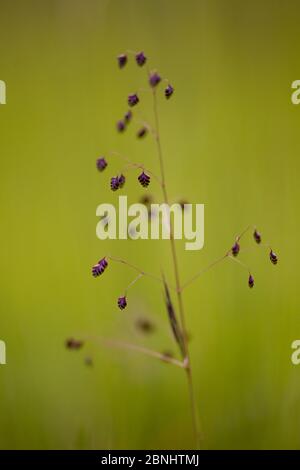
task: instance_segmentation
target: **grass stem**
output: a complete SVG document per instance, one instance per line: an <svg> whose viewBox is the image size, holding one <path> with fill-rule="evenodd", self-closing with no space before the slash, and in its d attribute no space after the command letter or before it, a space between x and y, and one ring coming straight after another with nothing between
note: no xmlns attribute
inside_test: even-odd
<svg viewBox="0 0 300 470"><path fill-rule="evenodd" d="M170 239L174 273L176 285L176 289L183 339L183 346L185 355L184 362L186 365L185 370L186 370L189 393L193 427L196 448L200 448L200 436L201 438L200 430L197 406L195 396L193 384L193 379L187 335L184 308L179 272L176 249L173 233L172 223L170 220ZM165 172L163 156L160 138L160 133L158 111L156 89L153 87L153 107L156 131L155 138L160 167L162 184L162 189L165 203L169 204L168 195L166 185Z"/></svg>

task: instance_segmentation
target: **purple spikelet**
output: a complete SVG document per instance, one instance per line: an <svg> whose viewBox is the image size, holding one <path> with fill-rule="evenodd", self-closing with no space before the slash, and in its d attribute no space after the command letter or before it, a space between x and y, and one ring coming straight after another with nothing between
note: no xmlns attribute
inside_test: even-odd
<svg viewBox="0 0 300 470"><path fill-rule="evenodd" d="M83 345L83 341L77 340L73 338L68 338L65 343L66 348L76 350L80 349Z"/></svg>
<svg viewBox="0 0 300 470"><path fill-rule="evenodd" d="M174 92L174 89L169 83L165 90L165 96L168 100L171 97Z"/></svg>
<svg viewBox="0 0 300 470"><path fill-rule="evenodd" d="M254 284L254 279L252 275L250 273L248 280L248 282L249 288L253 288Z"/></svg>
<svg viewBox="0 0 300 470"><path fill-rule="evenodd" d="M101 172L107 167L107 163L104 157L101 157L97 159L96 162L97 169Z"/></svg>
<svg viewBox="0 0 300 470"><path fill-rule="evenodd" d="M155 87L160 83L161 79L160 75L156 72L154 72L150 74L149 79L149 83L151 87Z"/></svg>
<svg viewBox="0 0 300 470"><path fill-rule="evenodd" d="M125 296L123 296L118 298L118 305L119 309L123 310L125 309L127 305L127 301Z"/></svg>
<svg viewBox="0 0 300 470"><path fill-rule="evenodd" d="M137 95L137 94L133 94L128 96L128 104L131 108L132 107L139 103L139 99Z"/></svg>
<svg viewBox="0 0 300 470"><path fill-rule="evenodd" d="M150 176L148 175L143 171L138 177L138 180L143 187L148 187L148 186L150 183Z"/></svg>
<svg viewBox="0 0 300 470"><path fill-rule="evenodd" d="M132 117L132 113L130 110L125 114L124 119L124 120L127 124L128 123L131 121Z"/></svg>
<svg viewBox="0 0 300 470"><path fill-rule="evenodd" d="M117 175L116 177L112 177L110 182L110 186L112 191L115 191L119 189L119 178Z"/></svg>
<svg viewBox="0 0 300 470"><path fill-rule="evenodd" d="M142 127L137 133L137 137L140 138L141 138L145 137L147 133L147 129L146 127Z"/></svg>
<svg viewBox="0 0 300 470"><path fill-rule="evenodd" d="M97 264L92 267L92 274L95 278L96 277L100 276L104 272L108 265L108 263L105 258L102 258Z"/></svg>
<svg viewBox="0 0 300 470"><path fill-rule="evenodd" d="M116 127L118 131L119 132L123 132L125 129L125 122L123 120L119 120L116 125Z"/></svg>
<svg viewBox="0 0 300 470"><path fill-rule="evenodd" d="M122 188L124 186L126 179L124 175L122 173L118 178L119 188Z"/></svg>
<svg viewBox="0 0 300 470"><path fill-rule="evenodd" d="M261 242L261 234L255 229L254 233L253 234L254 239L257 244L260 244Z"/></svg>
<svg viewBox="0 0 300 470"><path fill-rule="evenodd" d="M237 241L232 247L231 249L232 255L236 257L238 254L240 250L240 246Z"/></svg>
<svg viewBox="0 0 300 470"><path fill-rule="evenodd" d="M135 57L136 59L136 61L139 66L143 66L146 62L147 59L143 52L138 52L140 53L137 53Z"/></svg>
<svg viewBox="0 0 300 470"><path fill-rule="evenodd" d="M274 250L271 250L269 255L271 262L275 265L277 264L278 260L277 255L272 251Z"/></svg>
<svg viewBox="0 0 300 470"><path fill-rule="evenodd" d="M117 57L119 67L122 68L126 65L128 58L126 54L122 54Z"/></svg>

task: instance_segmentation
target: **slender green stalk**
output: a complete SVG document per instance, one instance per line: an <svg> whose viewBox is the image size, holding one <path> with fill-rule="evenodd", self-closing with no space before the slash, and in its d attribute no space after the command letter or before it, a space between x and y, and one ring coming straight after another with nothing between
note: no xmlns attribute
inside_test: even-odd
<svg viewBox="0 0 300 470"><path fill-rule="evenodd" d="M163 362L172 364L178 367L182 368L186 368L186 365L184 361L180 361L167 355L154 350L149 349L139 345L122 341L111 339L102 338L98 336L91 337L83 338L91 341L98 342L108 347L119 348L133 351L138 352L151 357L158 359Z"/></svg>
<svg viewBox="0 0 300 470"><path fill-rule="evenodd" d="M170 239L172 256L174 273L176 285L176 289L183 339L183 345L185 356L186 367L185 368L187 376L193 426L196 447L200 448L200 433L198 413L193 384L193 379L187 335L183 300L179 272L176 249L171 219L170 221ZM156 131L155 136L160 167L163 195L165 204L169 204L168 194L167 192L165 174L164 163L160 138L159 119L158 115L156 91L153 87L153 107Z"/></svg>

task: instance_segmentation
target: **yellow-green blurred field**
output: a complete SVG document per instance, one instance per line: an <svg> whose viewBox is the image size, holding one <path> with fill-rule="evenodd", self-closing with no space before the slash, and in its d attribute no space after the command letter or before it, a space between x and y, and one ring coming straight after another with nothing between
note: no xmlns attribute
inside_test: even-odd
<svg viewBox="0 0 300 470"><path fill-rule="evenodd" d="M150 64L170 79L176 90L170 101L161 97L159 105L169 193L172 199L183 198L205 204L205 248L200 252L186 252L182 243L178 243L181 278L186 280L231 247L234 237L249 224L255 224L280 257L277 267L271 265L266 251L259 248L240 257L251 266L256 283L253 291L247 287L247 272L228 260L187 289L184 296L199 410L204 432L203 448L300 448L300 367L290 364L291 342L300 337L299 280L299 170L299 141L300 107L291 105L291 81L300 79L299 42L300 1L218 0L43 0L0 0L0 78L7 83L7 105L0 106L1 284L0 338L7 343L7 365L0 366L0 449L38 448L79 449L101 448L122 449L188 448L193 446L191 422L185 378L180 369L136 354L89 345L79 352L66 351L63 341L70 336L89 335L123 339L159 350L175 350L170 332L160 285L146 278L132 289L127 310L119 312L115 301L135 275L127 267L112 265L101 279L92 279L91 266L107 252L127 259L148 271L160 274L161 266L171 280L169 243L165 241L99 241L95 236L97 204L115 201L117 196L109 190L109 176L119 169L115 160L101 176L95 169L95 158L116 149L158 171L156 151L149 135L142 143L134 138L135 124L123 135L116 134L115 122L126 110L126 94L145 84L145 72L132 64L119 72L115 57L126 49L145 50ZM135 319L142 315L154 319L157 333L144 338L134 330ZM125 186L131 203L144 193L132 173ZM150 100L146 93L139 110L151 121ZM93 356L94 367L84 365L85 356ZM245 246L255 246L250 236L244 240Z"/></svg>

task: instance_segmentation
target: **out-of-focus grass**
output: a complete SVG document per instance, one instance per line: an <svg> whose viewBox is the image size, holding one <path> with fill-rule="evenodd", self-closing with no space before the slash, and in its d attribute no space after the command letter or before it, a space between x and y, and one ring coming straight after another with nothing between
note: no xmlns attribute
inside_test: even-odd
<svg viewBox="0 0 300 470"><path fill-rule="evenodd" d="M272 243L279 256L278 266L272 266L265 251L257 249L243 257L251 266L256 283L254 290L247 289L247 273L227 260L185 291L185 299L198 403L205 436L204 448L299 448L300 372L290 361L290 343L300 335L298 283L299 127L300 108L290 105L290 83L299 77L297 3L221 0L176 2L168 0L135 1L1 1L0 57L2 78L8 85L7 105L0 108L1 200L1 299L0 336L7 344L7 366L0 366L0 448L186 448L193 444L185 377L179 369L134 354L88 346L84 352L66 352L63 342L67 336L85 334L130 339L160 350L173 348L159 285L145 278L131 292L127 311L119 312L115 300L134 276L126 267L110 266L102 279L91 279L90 266L107 252L126 258L150 271L159 273L161 265L169 276L169 242L100 242L95 235L97 204L117 199L109 190L109 176L119 169L112 161L102 177L95 170L95 157L112 149L121 151L157 170L157 160L152 140L136 142L133 125L126 135L116 135L115 122L126 111L126 95L145 82L145 73L132 64L119 72L114 57L125 49L144 49L153 65L175 85L173 100L160 102L163 146L171 198L185 197L192 202L205 203L205 247L200 253L186 252L178 242L181 276L184 281L230 247L234 236L250 223L256 223L265 239ZM146 339L137 336L132 327L137 314L150 315L158 326L156 334ZM132 174L125 186L131 203L143 193ZM153 119L146 93L139 106L147 118ZM88 368L83 364L85 355L93 355L95 366ZM254 246L250 236L245 243Z"/></svg>

